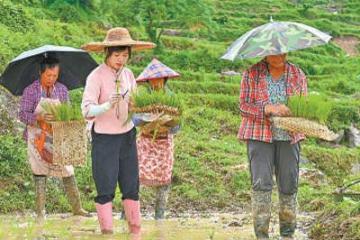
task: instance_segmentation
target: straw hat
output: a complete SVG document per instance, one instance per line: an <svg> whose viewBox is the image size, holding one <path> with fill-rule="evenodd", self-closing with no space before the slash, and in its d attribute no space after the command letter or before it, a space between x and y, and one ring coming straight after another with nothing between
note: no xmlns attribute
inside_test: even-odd
<svg viewBox="0 0 360 240"><path fill-rule="evenodd" d="M136 80L138 82L143 82L149 80L154 80L164 78L170 79L171 78L175 78L180 76L180 74L176 72L155 58L148 64L148 65L144 70L138 77Z"/></svg>
<svg viewBox="0 0 360 240"><path fill-rule="evenodd" d="M129 31L125 28L118 27L116 28L109 29L106 36L103 42L91 42L82 46L81 48L87 51L92 52L103 52L105 47L122 46L131 46L133 50L139 50L150 49L156 47L156 44L152 43L153 42L136 41L131 38Z"/></svg>

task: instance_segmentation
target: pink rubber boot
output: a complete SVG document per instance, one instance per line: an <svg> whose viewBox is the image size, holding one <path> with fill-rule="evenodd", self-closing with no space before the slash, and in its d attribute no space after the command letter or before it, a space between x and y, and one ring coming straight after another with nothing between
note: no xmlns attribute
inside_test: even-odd
<svg viewBox="0 0 360 240"><path fill-rule="evenodd" d="M139 236L140 238L141 228L141 223L140 206L140 202L138 201L133 200L129 199L125 199L124 201L123 199L123 205L127 222L128 222L129 230L133 239L138 239Z"/></svg>
<svg viewBox="0 0 360 240"><path fill-rule="evenodd" d="M113 232L113 228L112 209L112 202L107 202L109 203L101 204L96 203L96 209L100 226L100 227L102 234L112 234Z"/></svg>

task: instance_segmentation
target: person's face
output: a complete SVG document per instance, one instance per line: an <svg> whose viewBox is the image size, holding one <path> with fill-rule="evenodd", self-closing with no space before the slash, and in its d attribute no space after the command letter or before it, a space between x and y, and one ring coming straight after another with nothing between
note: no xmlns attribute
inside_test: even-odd
<svg viewBox="0 0 360 240"><path fill-rule="evenodd" d="M57 80L59 76L59 70L60 70L59 66L55 66L51 68L47 68L42 74L41 72L40 78L41 84L46 87L52 87L55 83Z"/></svg>
<svg viewBox="0 0 360 240"><path fill-rule="evenodd" d="M287 55L285 54L282 54L278 55L272 55L266 56L266 62L271 66L269 67L277 68L281 68L285 66L286 60Z"/></svg>
<svg viewBox="0 0 360 240"><path fill-rule="evenodd" d="M117 51L113 52L107 60L107 63L109 66L117 71L121 69L127 62L129 58L129 50L127 49L123 51Z"/></svg>
<svg viewBox="0 0 360 240"><path fill-rule="evenodd" d="M161 79L154 79L149 81L152 89L157 90L163 89L164 87L165 80L163 78Z"/></svg>

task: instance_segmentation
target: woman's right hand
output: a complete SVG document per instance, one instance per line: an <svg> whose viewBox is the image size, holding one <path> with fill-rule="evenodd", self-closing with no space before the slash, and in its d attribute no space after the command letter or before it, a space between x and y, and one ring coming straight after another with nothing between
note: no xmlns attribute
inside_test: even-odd
<svg viewBox="0 0 360 240"><path fill-rule="evenodd" d="M122 97L121 95L122 94L114 93L110 96L109 101L111 105L111 109L112 108L119 102Z"/></svg>
<svg viewBox="0 0 360 240"><path fill-rule="evenodd" d="M291 116L291 112L289 108L285 105L283 104L269 104L265 106L265 115L270 116L277 116L284 117Z"/></svg>
<svg viewBox="0 0 360 240"><path fill-rule="evenodd" d="M53 121L55 118L53 114L49 114L47 113L45 114L39 114L36 116L36 120L39 121Z"/></svg>

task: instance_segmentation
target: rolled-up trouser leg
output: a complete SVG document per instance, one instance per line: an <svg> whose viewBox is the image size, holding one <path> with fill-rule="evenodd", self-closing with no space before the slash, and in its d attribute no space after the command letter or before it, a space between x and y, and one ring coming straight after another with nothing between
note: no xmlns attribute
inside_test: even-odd
<svg viewBox="0 0 360 240"><path fill-rule="evenodd" d="M264 192L262 191L253 191L252 196L252 207L253 221L255 234L258 240L259 239L265 239L269 238L269 234L268 233L271 215L271 191Z"/></svg>

